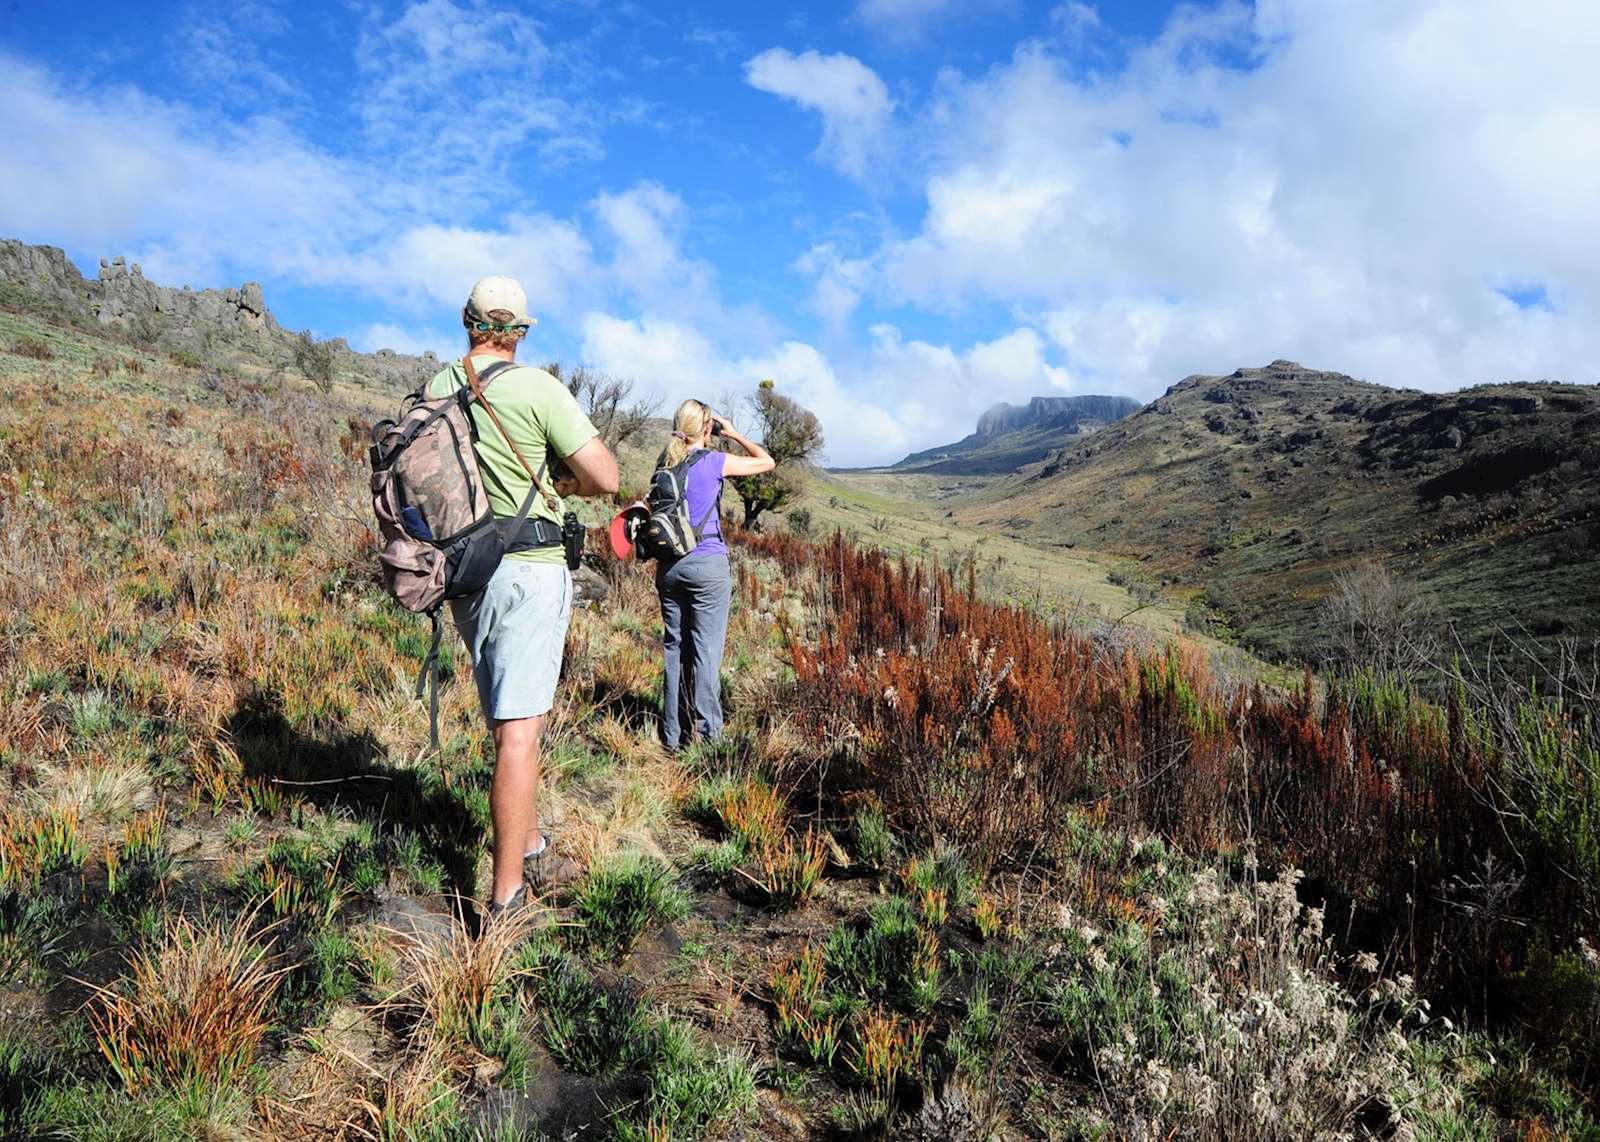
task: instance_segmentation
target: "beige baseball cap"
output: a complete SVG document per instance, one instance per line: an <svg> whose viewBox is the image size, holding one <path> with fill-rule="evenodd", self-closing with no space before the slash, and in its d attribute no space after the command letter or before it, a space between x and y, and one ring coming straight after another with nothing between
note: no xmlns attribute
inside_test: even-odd
<svg viewBox="0 0 1600 1142"><path fill-rule="evenodd" d="M479 279L473 286L465 307L467 315L475 320L507 325L536 325L537 319L528 314L526 295L520 283L510 277L500 276L489 276ZM506 312L512 315L509 319L496 319L496 311Z"/></svg>

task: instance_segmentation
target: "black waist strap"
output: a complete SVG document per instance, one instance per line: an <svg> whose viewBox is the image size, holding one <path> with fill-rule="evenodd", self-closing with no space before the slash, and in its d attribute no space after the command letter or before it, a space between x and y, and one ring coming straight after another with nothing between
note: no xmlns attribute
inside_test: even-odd
<svg viewBox="0 0 1600 1142"><path fill-rule="evenodd" d="M524 520L521 527L506 547L506 554L538 549L562 546L561 527L557 524L544 518L531 516Z"/></svg>

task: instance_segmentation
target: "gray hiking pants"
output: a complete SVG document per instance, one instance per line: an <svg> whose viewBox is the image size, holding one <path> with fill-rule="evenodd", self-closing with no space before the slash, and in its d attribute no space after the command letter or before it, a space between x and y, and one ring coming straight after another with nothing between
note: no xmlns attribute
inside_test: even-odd
<svg viewBox="0 0 1600 1142"><path fill-rule="evenodd" d="M720 739L723 727L720 672L731 605L732 581L726 554L691 555L658 569L657 579L664 629L663 739L668 749L676 749L694 734L710 742Z"/></svg>

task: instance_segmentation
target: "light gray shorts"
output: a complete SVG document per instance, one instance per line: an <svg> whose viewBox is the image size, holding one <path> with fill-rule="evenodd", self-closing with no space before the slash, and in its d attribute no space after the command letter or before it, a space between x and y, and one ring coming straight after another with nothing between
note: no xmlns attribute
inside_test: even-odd
<svg viewBox="0 0 1600 1142"><path fill-rule="evenodd" d="M552 708L570 618L573 593L570 574L564 565L504 559L481 594L451 601L452 616L471 656L474 677L485 717L493 721L520 719L544 715Z"/></svg>

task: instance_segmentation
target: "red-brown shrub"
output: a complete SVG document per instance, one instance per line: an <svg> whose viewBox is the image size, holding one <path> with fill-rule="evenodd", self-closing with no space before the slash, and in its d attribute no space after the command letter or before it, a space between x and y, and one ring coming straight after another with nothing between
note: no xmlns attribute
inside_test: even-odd
<svg viewBox="0 0 1600 1142"><path fill-rule="evenodd" d="M817 546L779 534L741 537L746 546L781 563L791 590L805 580L825 617L814 632L790 631L798 720L818 741L847 743L854 766L833 765L836 782L875 790L894 822L926 839L947 836L982 866L1019 860L1041 849L1075 803L1104 803L1114 819L1199 850L1255 847L1265 858L1302 867L1311 887L1397 942L1396 954L1415 971L1427 967L1439 936L1464 913L1446 904L1450 885L1463 883L1488 853L1528 872L1523 905L1567 927L1594 923L1592 896L1552 866L1535 882L1537 837L1515 837L1505 814L1500 752L1470 717L1409 695L1360 684L1333 686L1320 702L1309 670L1300 686L1285 695L1257 685L1224 688L1214 679L1203 651L1178 639L1156 650L1107 647L1090 635L957 588L946 572L856 548L839 537ZM763 587L747 573L740 578L747 600Z"/></svg>

